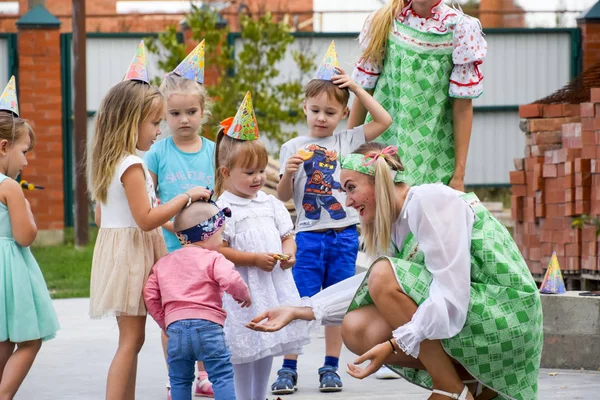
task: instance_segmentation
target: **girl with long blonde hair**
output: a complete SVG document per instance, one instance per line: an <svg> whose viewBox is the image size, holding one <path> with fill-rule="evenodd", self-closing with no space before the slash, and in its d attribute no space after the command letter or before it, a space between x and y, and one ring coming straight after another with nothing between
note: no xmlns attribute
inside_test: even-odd
<svg viewBox="0 0 600 400"><path fill-rule="evenodd" d="M372 92L374 97L392 117L394 123L376 141L396 146L405 164L408 181L413 184L441 182L459 190L464 190L464 177L473 117L472 99L479 97L483 90L482 82L483 78L478 66L483 62L487 49L478 20L466 15L459 8L451 8L439 0L390 0L387 4L368 17L359 38L362 53L353 73L353 78L366 89ZM360 102L354 102L349 119L350 129L372 119Z"/></svg>
<svg viewBox="0 0 600 400"><path fill-rule="evenodd" d="M92 199L96 201L96 222L100 227L94 249L90 287L90 317L97 318L116 315L119 331L119 344L108 373L106 399L134 399L138 354L144 342L145 336L146 307L143 300L142 289L153 265L166 251L164 240L159 228L192 201L209 198L210 192L205 188L193 188L158 206L153 183L144 161L136 155L136 151L147 151L160 133L159 125L166 107L161 93L138 74L133 78L127 79L112 87L102 101L98 114L89 161L90 191Z"/></svg>

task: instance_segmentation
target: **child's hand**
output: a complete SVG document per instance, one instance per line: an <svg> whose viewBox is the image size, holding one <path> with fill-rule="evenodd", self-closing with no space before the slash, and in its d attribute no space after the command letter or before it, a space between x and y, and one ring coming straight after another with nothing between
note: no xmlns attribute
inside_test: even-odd
<svg viewBox="0 0 600 400"><path fill-rule="evenodd" d="M348 88L350 91L355 92L359 87L357 83L341 69L342 68L337 67L338 74L332 76L332 83L336 84L340 89L344 88Z"/></svg>
<svg viewBox="0 0 600 400"><path fill-rule="evenodd" d="M289 256L289 259L280 261L280 265L281 269L285 270L290 268L294 265L296 261L295 254L285 254Z"/></svg>
<svg viewBox="0 0 600 400"><path fill-rule="evenodd" d="M257 253L255 256L255 265L262 270L267 272L271 272L277 262L273 254L267 253Z"/></svg>
<svg viewBox="0 0 600 400"><path fill-rule="evenodd" d="M196 201L201 200L205 201L209 199L212 193L210 190L205 187L201 187L199 186L191 189L186 192L192 197L192 201Z"/></svg>
<svg viewBox="0 0 600 400"><path fill-rule="evenodd" d="M304 161L301 156L296 154L289 157L286 163L285 173L293 175L298 171L300 166Z"/></svg>
<svg viewBox="0 0 600 400"><path fill-rule="evenodd" d="M243 301L245 300L240 300L236 299L236 302L241 305L239 306L242 308L248 308L252 305L252 301L251 299L249 300Z"/></svg>

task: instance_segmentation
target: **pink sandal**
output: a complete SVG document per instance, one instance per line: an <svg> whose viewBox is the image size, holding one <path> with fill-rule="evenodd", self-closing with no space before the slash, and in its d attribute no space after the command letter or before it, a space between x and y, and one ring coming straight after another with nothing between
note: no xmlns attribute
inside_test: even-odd
<svg viewBox="0 0 600 400"><path fill-rule="evenodd" d="M199 397L214 398L214 393L212 388L212 384L209 380L208 378L201 379L197 378L196 381L195 393L195 397Z"/></svg>

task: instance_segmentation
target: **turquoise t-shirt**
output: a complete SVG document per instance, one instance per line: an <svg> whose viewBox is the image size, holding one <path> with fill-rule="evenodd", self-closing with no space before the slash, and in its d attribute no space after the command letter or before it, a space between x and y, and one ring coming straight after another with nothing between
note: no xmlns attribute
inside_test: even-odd
<svg viewBox="0 0 600 400"><path fill-rule="evenodd" d="M158 176L157 194L162 203L166 203L178 195L196 186L207 187L212 190L214 186L214 163L215 143L203 137L200 151L193 153L187 153L178 149L170 136L169 137L152 145L151 149L143 156L149 170ZM169 252L179 249L181 245L175 235L163 229L165 241Z"/></svg>

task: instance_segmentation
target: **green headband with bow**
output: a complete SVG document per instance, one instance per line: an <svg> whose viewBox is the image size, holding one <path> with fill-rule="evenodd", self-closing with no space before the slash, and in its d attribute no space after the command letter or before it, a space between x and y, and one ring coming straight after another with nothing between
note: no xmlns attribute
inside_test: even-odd
<svg viewBox="0 0 600 400"><path fill-rule="evenodd" d="M375 161L380 157L384 157L393 155L397 153L397 147L393 146L388 146L378 153L370 153L365 155L354 153L351 154L342 158L341 163L341 168L352 170L368 175L373 176L375 175ZM405 171L395 171L394 178L393 177L394 182L406 182L406 175Z"/></svg>

